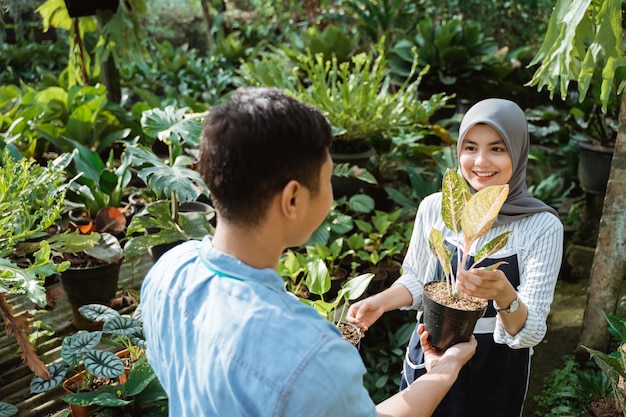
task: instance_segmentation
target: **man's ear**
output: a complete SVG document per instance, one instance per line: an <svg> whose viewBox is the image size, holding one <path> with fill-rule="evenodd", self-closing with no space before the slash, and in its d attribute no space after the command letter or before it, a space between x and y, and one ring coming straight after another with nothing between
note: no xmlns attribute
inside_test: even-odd
<svg viewBox="0 0 626 417"><path fill-rule="evenodd" d="M292 180L287 183L287 184L283 189L280 195L280 204L281 210L285 216L291 219L295 219L297 216L298 208L301 203L303 187L298 181Z"/></svg>

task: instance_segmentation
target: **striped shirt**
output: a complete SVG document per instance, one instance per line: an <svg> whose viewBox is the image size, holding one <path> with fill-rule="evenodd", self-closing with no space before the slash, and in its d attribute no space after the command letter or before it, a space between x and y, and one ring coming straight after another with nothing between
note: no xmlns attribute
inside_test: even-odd
<svg viewBox="0 0 626 417"><path fill-rule="evenodd" d="M523 329L513 337L505 331L498 317L495 322L494 339L495 343L506 344L513 349L534 347L544 338L547 328L547 320L562 260L563 250L563 225L557 217L547 212L540 212L524 218L516 222L492 228L487 234L474 243L468 254L474 256L478 249L495 237L507 231L511 231L506 246L490 257L490 259L507 258L515 255L518 261L517 267L520 277L520 284L516 289L520 300L527 306L528 316ZM445 227L441 214L441 192L426 197L419 206L409 247L403 263L403 274L395 283L403 285L412 293L413 303L404 309L422 310L423 285L427 282L442 277L436 277L438 261L429 248L428 239L432 226L442 231L445 241L462 248L462 236L459 244L456 234Z"/></svg>

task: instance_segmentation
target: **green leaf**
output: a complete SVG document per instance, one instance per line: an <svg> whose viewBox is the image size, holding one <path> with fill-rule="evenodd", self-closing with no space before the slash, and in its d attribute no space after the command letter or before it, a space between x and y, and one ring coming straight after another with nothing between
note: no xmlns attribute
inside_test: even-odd
<svg viewBox="0 0 626 417"><path fill-rule="evenodd" d="M123 363L120 358L111 352L100 350L89 350L84 355L83 360L85 368L90 374L103 378L115 378L125 373L125 368Z"/></svg>
<svg viewBox="0 0 626 417"><path fill-rule="evenodd" d="M30 386L30 390L31 394L34 394L49 391L57 386L62 383L69 369L67 365L63 363L56 364L52 364L48 366L48 371L52 374L52 378L50 380L46 380L37 376L32 379Z"/></svg>
<svg viewBox="0 0 626 417"><path fill-rule="evenodd" d="M306 285L310 292L320 296L329 291L331 285L330 280L330 274L324 261L320 259L316 259L307 265Z"/></svg>
<svg viewBox="0 0 626 417"><path fill-rule="evenodd" d="M62 399L67 403L85 407L92 405L98 405L104 407L121 407L130 404L132 401L119 398L116 394L115 387L106 387L106 386L96 391L81 392L67 395Z"/></svg>
<svg viewBox="0 0 626 417"><path fill-rule="evenodd" d="M341 289L345 289L344 297L349 300L354 300L361 296L366 290L375 274L371 273L367 273L348 279Z"/></svg>
<svg viewBox="0 0 626 417"><path fill-rule="evenodd" d="M79 313L88 320L92 322L106 322L120 316L118 312L112 308L105 305L99 304L88 304L82 306L78 308Z"/></svg>
<svg viewBox="0 0 626 417"><path fill-rule="evenodd" d="M187 108L176 109L174 106L167 106L164 110L158 109L154 109L143 112L141 122L144 132L149 136L155 137L167 144L172 144L175 146L179 146L184 143L190 146L197 146L200 142L200 137L203 126L203 119L206 114L197 114L187 115Z"/></svg>

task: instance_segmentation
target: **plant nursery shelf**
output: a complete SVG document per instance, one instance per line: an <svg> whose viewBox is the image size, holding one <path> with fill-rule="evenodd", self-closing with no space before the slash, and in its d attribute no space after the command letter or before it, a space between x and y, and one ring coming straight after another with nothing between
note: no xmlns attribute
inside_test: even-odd
<svg viewBox="0 0 626 417"><path fill-rule="evenodd" d="M42 417L51 416L69 406L62 399L64 392L60 386L53 390L36 395L30 394L30 383L34 375L32 371L22 362L21 353L13 336L7 336L4 321L0 325L0 401L10 403L19 408L18 417ZM37 351L44 363L48 364L60 358L61 343L64 337L73 334L78 330L73 326L71 306L64 295L59 282L52 291L57 291L58 297L53 308L36 315L36 319L52 327L55 333L51 336L38 338L35 345ZM126 291L138 292L144 277L148 270L152 265L152 259L148 253L129 263L122 263L118 287L118 296ZM25 311L35 312L36 306L25 297L10 297L9 301L16 316ZM123 314L131 314L136 305L130 305L118 310Z"/></svg>

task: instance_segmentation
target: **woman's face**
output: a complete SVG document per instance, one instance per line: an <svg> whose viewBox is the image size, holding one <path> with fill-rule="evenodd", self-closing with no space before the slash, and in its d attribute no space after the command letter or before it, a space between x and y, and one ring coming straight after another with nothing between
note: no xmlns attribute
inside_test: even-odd
<svg viewBox="0 0 626 417"><path fill-rule="evenodd" d="M472 187L478 191L488 186L497 185L503 185L508 183L512 177L513 169L511 157L505 143L496 130L489 126L484 124L477 124L470 128L464 138L459 156L459 162L462 174Z"/></svg>

